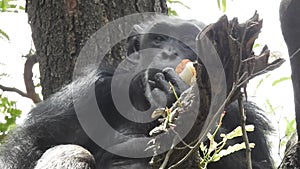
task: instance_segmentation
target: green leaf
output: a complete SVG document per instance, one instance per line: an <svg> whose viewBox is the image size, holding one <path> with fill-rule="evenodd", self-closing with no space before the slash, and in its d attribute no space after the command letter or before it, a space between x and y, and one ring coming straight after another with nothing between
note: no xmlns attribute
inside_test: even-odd
<svg viewBox="0 0 300 169"><path fill-rule="evenodd" d="M8 7L11 8L16 8L18 6L15 4L8 4Z"/></svg>
<svg viewBox="0 0 300 169"><path fill-rule="evenodd" d="M296 123L295 119L294 119L290 121L289 121L286 119L285 119L287 124L286 127L285 134L288 138L289 137L294 133L296 129L295 125Z"/></svg>
<svg viewBox="0 0 300 169"><path fill-rule="evenodd" d="M275 80L272 84L272 86L274 86L278 84L287 80L291 80L291 77L282 77L279 79Z"/></svg>
<svg viewBox="0 0 300 169"><path fill-rule="evenodd" d="M16 126L16 121L21 115L21 110L17 109L16 107L16 103L15 101L11 101L6 97L1 97L0 95L0 112L3 116L5 121L2 123L0 123L0 142L6 135L7 131L8 131Z"/></svg>
<svg viewBox="0 0 300 169"><path fill-rule="evenodd" d="M264 81L265 80L269 78L270 76L270 74L267 74L265 78L261 79L258 83L256 87L256 90L259 88Z"/></svg>
<svg viewBox="0 0 300 169"><path fill-rule="evenodd" d="M266 105L268 108L270 112L270 113L274 115L275 113L276 108L274 108L269 99L266 99L265 104L266 102Z"/></svg>
<svg viewBox="0 0 300 169"><path fill-rule="evenodd" d="M0 38L4 38L3 37L7 39L8 40L10 40L9 36L2 30L0 28Z"/></svg>
<svg viewBox="0 0 300 169"><path fill-rule="evenodd" d="M179 16L178 15L176 11L171 9L172 8L168 8L169 15L175 16Z"/></svg>
<svg viewBox="0 0 300 169"><path fill-rule="evenodd" d="M169 0L167 1L168 3L179 4L188 9L190 9L190 7L186 5L182 2L177 0Z"/></svg>
<svg viewBox="0 0 300 169"><path fill-rule="evenodd" d="M217 0L217 2L219 10L221 10L221 7L220 0Z"/></svg>
<svg viewBox="0 0 300 169"><path fill-rule="evenodd" d="M180 1L178 0L168 0L166 1L170 4L178 4L188 9L189 9L191 8ZM168 7L168 13L173 16L178 16L178 13L174 10L172 8Z"/></svg>
<svg viewBox="0 0 300 169"><path fill-rule="evenodd" d="M0 0L0 11L3 12L14 12L16 13L20 11L20 10L24 10L26 9L22 6L20 6L18 2L20 0Z"/></svg>
<svg viewBox="0 0 300 169"><path fill-rule="evenodd" d="M1 4L1 11L4 12L6 11L8 4L8 0L2 0L1 2L0 0Z"/></svg>
<svg viewBox="0 0 300 169"><path fill-rule="evenodd" d="M20 11L21 10L25 10L25 7L21 6L19 6Z"/></svg>
<svg viewBox="0 0 300 169"><path fill-rule="evenodd" d="M222 11L223 13L226 12L226 7L227 9L226 3L227 1L226 0L222 0Z"/></svg>
<svg viewBox="0 0 300 169"><path fill-rule="evenodd" d="M266 79L270 77L270 74L267 74L265 77L265 78L260 79L257 85L256 84L255 93L256 93L258 89L263 83Z"/></svg>
<svg viewBox="0 0 300 169"><path fill-rule="evenodd" d="M264 79L260 79L257 85L256 86L256 90L260 87L258 86L262 86L261 85L264 81Z"/></svg>
<svg viewBox="0 0 300 169"><path fill-rule="evenodd" d="M219 10L221 10L223 13L226 12L227 5L225 4L227 4L227 0L217 0L217 2Z"/></svg>
<svg viewBox="0 0 300 169"><path fill-rule="evenodd" d="M261 45L257 43L255 44L254 44L253 48L257 48L261 46Z"/></svg>

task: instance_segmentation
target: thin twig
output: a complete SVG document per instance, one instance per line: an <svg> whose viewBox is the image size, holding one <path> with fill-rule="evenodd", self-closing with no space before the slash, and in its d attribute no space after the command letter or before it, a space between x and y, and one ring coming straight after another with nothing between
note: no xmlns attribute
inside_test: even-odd
<svg viewBox="0 0 300 169"><path fill-rule="evenodd" d="M190 150L182 159L175 164L169 167L168 169L173 169L177 167L183 163L185 161L196 151L197 151L201 143L204 138L202 137L206 137L206 134L203 134L200 138L199 136L197 143L192 147L194 148ZM229 93L227 97L223 103L219 108L217 112L219 112L224 109L225 105L229 102L234 95L237 89L237 85L234 84L232 89ZM208 129L209 128L205 129L204 133L206 133L210 130ZM218 113L215 113L215 116L212 118L215 118L216 117Z"/></svg>
<svg viewBox="0 0 300 169"><path fill-rule="evenodd" d="M173 151L174 151L174 147L176 146L177 141L177 137L178 136L174 137L171 147L167 153L162 164L159 168L160 169L165 169L165 168L167 165L171 155L172 155Z"/></svg>
<svg viewBox="0 0 300 169"><path fill-rule="evenodd" d="M243 135L243 139L245 143L246 149L247 168L250 169L252 169L252 165L251 152L250 145L246 129L246 116L244 107L243 102L243 95L240 95L239 100L238 98L238 103L241 116L241 126Z"/></svg>
<svg viewBox="0 0 300 169"><path fill-rule="evenodd" d="M177 146L173 148L176 149L185 149L187 147L191 149L195 148L194 147L190 145L192 144L196 141L191 142L190 144L186 143L180 135L176 130L173 129L175 128L171 128L171 129L176 135L180 141L185 147L179 147Z"/></svg>
<svg viewBox="0 0 300 169"><path fill-rule="evenodd" d="M300 48L298 48L290 57L290 59L294 59L293 58L296 54L300 52Z"/></svg>
<svg viewBox="0 0 300 169"><path fill-rule="evenodd" d="M282 166L282 164L283 166L286 159L288 156L289 154L290 156L290 151L291 153L293 149L300 145L300 142L299 141L295 143L288 148L285 152L285 154L279 166L278 165L278 169L280 169Z"/></svg>

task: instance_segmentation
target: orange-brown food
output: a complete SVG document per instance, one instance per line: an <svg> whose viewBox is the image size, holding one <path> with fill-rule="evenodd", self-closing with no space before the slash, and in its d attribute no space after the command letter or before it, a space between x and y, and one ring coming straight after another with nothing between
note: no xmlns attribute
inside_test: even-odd
<svg viewBox="0 0 300 169"><path fill-rule="evenodd" d="M176 72L176 73L180 74L183 70L188 62L192 62L188 59L183 59L178 65L175 70Z"/></svg>
<svg viewBox="0 0 300 169"><path fill-rule="evenodd" d="M179 65L178 63L178 67L177 65L175 72L176 71L184 82L190 85L192 84L192 83L195 79L196 75L196 71L193 65L193 61L192 63L189 59L184 59L184 61L183 59Z"/></svg>

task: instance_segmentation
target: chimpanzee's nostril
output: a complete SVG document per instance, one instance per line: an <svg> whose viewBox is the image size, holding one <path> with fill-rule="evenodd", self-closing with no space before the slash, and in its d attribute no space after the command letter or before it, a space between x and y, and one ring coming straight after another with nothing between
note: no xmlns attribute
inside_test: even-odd
<svg viewBox="0 0 300 169"><path fill-rule="evenodd" d="M176 58L177 55L178 57L178 54L174 48L167 48L169 49L165 50L161 53L162 59L167 59L172 60Z"/></svg>

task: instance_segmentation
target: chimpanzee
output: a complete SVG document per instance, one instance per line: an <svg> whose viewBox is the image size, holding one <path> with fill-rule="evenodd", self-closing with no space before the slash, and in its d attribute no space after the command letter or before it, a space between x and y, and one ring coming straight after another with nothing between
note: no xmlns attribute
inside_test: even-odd
<svg viewBox="0 0 300 169"><path fill-rule="evenodd" d="M122 168L133 169L143 169L152 168L149 164L150 157L136 158L116 155L97 145L86 133L80 124L73 104L86 108L91 101L88 93L89 89L95 91L98 106L103 116L112 127L126 137L119 138L119 136L106 133L105 129L98 128L94 131L100 133L101 138L109 144L110 148L122 152L139 150L139 145L131 146L140 139L148 138L150 130L157 126L157 121L147 121L151 114L135 115L131 117L140 118L135 121L127 120L125 116L135 112L130 109L124 109L122 115L116 108L112 94L112 84L113 76L116 70L100 66L90 66L87 73L62 89L32 109L24 123L11 132L1 147L1 160L0 169L26 169L75 168L118 169ZM173 84L178 95L189 87L173 70L184 58L193 61L198 57L192 49L196 46L195 41L196 35L205 27L202 23L192 20L188 21L176 18L169 18L163 20L155 19L144 24L134 26L133 30L134 34L127 39L127 64L134 66L143 60L142 55L151 60L152 67L142 70L132 78L128 89L117 83L116 92L120 93L129 91L129 99L136 111L152 110L157 107L170 106L176 99L170 88L169 81ZM254 142L256 145L252 152L253 169L268 169L273 167L266 136L271 129L269 122L260 110L253 103L245 102L245 108L247 115L247 123L256 125L255 131L249 134L250 142ZM247 168L243 150L221 159L218 163L209 164L208 169L240 169ZM220 132L227 133L240 125L239 110L235 101L226 108L227 114L224 119ZM156 30L168 31L168 35L152 33ZM159 49L141 54L140 51L147 49ZM129 70L118 69L118 74ZM232 144L243 141L235 139ZM84 95L84 100L76 100ZM140 145L145 149L147 144Z"/></svg>

